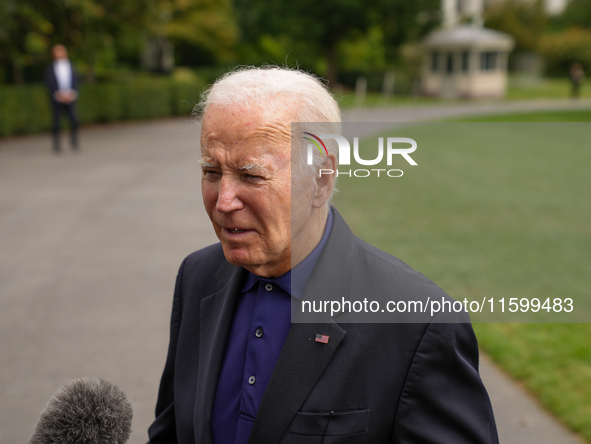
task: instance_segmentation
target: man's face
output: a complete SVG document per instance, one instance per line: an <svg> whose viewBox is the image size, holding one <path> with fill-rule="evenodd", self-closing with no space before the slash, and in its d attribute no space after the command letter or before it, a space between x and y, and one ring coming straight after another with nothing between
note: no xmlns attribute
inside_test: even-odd
<svg viewBox="0 0 591 444"><path fill-rule="evenodd" d="M52 48L52 50L53 58L56 60L65 59L69 58L68 57L67 49L62 45L57 45Z"/></svg>
<svg viewBox="0 0 591 444"><path fill-rule="evenodd" d="M258 275L276 278L291 269L291 165L290 124L294 112L282 101L271 101L270 106L230 107L210 106L204 116L201 135L201 147L203 174L202 193L205 207L216 233L222 244L226 259L232 264L241 266Z"/></svg>

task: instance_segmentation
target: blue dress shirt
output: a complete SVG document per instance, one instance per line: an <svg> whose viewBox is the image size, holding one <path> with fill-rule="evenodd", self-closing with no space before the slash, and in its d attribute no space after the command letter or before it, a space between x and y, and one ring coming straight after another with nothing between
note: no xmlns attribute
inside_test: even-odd
<svg viewBox="0 0 591 444"><path fill-rule="evenodd" d="M332 212L330 210L322 239L312 252L292 270L275 279L265 278L249 273L239 298L225 352L224 360L218 383L212 411L211 424L214 444L246 444L251 432L257 411L291 326L291 312L292 296L300 300L306 284L327 242L332 226ZM292 283L292 272L298 278Z"/></svg>

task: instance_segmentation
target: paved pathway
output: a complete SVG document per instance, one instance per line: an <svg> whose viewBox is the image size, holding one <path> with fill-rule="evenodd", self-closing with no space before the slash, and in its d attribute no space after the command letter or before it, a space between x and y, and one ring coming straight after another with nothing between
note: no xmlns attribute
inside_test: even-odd
<svg viewBox="0 0 591 444"><path fill-rule="evenodd" d="M127 393L136 411L130 444L146 442L146 429L152 419L158 384L167 348L169 314L176 270L185 254L216 241L201 204L197 160L198 126L188 118L83 128L81 136L82 152L51 155L49 134L0 140L0 400L0 433L2 444L26 443L41 409L52 394L65 380L84 376L101 377L119 385ZM540 409L528 395L484 358L481 372L493 400L502 443L581 443ZM406 121L504 109L502 103L489 105L463 104L458 107L407 107L390 110L355 111L347 113L348 120ZM591 106L589 102L578 102L575 106ZM510 104L512 110L524 105Z"/></svg>

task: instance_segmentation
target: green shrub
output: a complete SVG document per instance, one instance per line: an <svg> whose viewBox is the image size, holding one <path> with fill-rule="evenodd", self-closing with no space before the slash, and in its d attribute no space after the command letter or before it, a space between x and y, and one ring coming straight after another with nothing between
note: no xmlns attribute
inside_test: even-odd
<svg viewBox="0 0 591 444"><path fill-rule="evenodd" d="M200 77L171 79L142 77L118 82L84 84L80 87L78 109L79 119L82 124L123 120L137 120L185 115L189 116L194 106L198 102L205 83ZM51 128L52 112L48 94L43 85L6 86L0 86L0 137L46 131Z"/></svg>
<svg viewBox="0 0 591 444"><path fill-rule="evenodd" d="M147 79L145 80L139 80L126 83L122 91L123 107L123 115L124 119L137 120L165 117L172 115L172 93L171 82L166 79Z"/></svg>
<svg viewBox="0 0 591 444"><path fill-rule="evenodd" d="M202 82L195 83L181 82L174 82L172 86L172 102L173 114L178 116L185 115L190 115L193 109L199 102L201 93L202 93L204 85Z"/></svg>
<svg viewBox="0 0 591 444"><path fill-rule="evenodd" d="M196 74L207 84L212 84L220 77L224 74L230 70L227 66L205 66L203 67L199 67L195 69Z"/></svg>
<svg viewBox="0 0 591 444"><path fill-rule="evenodd" d="M578 62L582 63L586 71L591 70L591 31L585 29L573 27L569 28L562 32L555 34L543 36L540 42L540 50L546 61L548 74L558 76L568 76L570 67L573 63Z"/></svg>
<svg viewBox="0 0 591 444"><path fill-rule="evenodd" d="M122 89L120 84L112 83L98 83L83 85L80 89L80 95L81 99L78 104L78 111L81 124L82 123L103 122L107 122L119 120L123 118L123 110Z"/></svg>
<svg viewBox="0 0 591 444"><path fill-rule="evenodd" d="M46 130L50 127L51 121L51 110L48 95L42 86L36 85L26 86L4 87L0 88L0 136L8 136L21 133L32 133Z"/></svg>

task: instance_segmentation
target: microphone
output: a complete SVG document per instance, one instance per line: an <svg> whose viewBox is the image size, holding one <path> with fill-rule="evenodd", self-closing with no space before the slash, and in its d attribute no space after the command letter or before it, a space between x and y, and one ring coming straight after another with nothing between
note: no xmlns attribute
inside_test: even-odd
<svg viewBox="0 0 591 444"><path fill-rule="evenodd" d="M101 379L83 378L69 381L54 393L41 413L28 444L124 444L130 437L133 410L131 405L123 391L113 384Z"/></svg>

